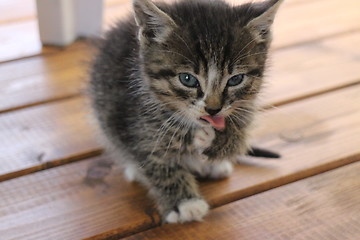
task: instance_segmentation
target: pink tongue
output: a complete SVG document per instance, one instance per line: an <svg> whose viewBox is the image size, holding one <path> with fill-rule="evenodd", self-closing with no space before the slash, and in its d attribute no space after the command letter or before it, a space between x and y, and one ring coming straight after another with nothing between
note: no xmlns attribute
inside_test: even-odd
<svg viewBox="0 0 360 240"><path fill-rule="evenodd" d="M200 118L207 121L208 122L215 128L218 130L224 130L225 128L225 118L222 116L216 116L204 115L206 116L201 116Z"/></svg>

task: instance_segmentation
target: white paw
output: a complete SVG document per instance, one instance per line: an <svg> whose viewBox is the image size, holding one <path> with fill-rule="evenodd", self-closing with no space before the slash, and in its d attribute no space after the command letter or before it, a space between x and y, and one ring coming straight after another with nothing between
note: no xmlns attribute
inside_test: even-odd
<svg viewBox="0 0 360 240"><path fill-rule="evenodd" d="M201 221L203 218L207 213L209 209L209 205L204 200L200 199L189 199L179 204L178 208L178 212L176 211L172 211L166 216L165 221L168 223L182 223L192 221Z"/></svg>
<svg viewBox="0 0 360 240"><path fill-rule="evenodd" d="M196 150L198 150L199 153L202 153L206 148L210 147L215 137L215 132L213 128L211 127L204 127L199 129L195 132L194 137L193 144Z"/></svg>
<svg viewBox="0 0 360 240"><path fill-rule="evenodd" d="M227 161L223 161L219 162L214 162L208 165L206 170L204 171L207 173L207 177L214 179L218 179L225 178L229 176L230 176L233 171L233 165L231 162Z"/></svg>

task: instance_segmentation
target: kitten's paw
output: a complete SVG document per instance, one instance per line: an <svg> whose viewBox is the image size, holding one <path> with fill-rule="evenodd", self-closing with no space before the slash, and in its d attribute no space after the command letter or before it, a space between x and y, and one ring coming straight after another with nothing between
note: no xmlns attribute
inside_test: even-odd
<svg viewBox="0 0 360 240"><path fill-rule="evenodd" d="M202 153L206 148L210 147L215 137L215 132L213 128L211 127L205 127L199 129L195 132L194 137L193 144L195 148L196 149Z"/></svg>
<svg viewBox="0 0 360 240"><path fill-rule="evenodd" d="M219 162L215 162L210 164L208 170L207 175L208 173L207 177L214 179L219 179L229 177L233 171L233 165L231 162L227 161L223 161Z"/></svg>
<svg viewBox="0 0 360 240"><path fill-rule="evenodd" d="M201 199L197 199L193 198L182 202L178 205L178 211L172 211L166 216L165 221L168 223L182 223L192 221L201 221L203 218L207 213L209 209L209 206L206 201L205 201Z"/></svg>

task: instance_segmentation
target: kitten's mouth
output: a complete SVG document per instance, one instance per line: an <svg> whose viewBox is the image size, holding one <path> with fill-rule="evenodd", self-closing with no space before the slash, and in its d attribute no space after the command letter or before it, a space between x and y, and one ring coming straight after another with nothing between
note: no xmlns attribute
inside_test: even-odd
<svg viewBox="0 0 360 240"><path fill-rule="evenodd" d="M216 116L207 115L203 115L205 116L201 116L200 119L201 120L208 122L210 124L216 129L220 131L224 130L225 128L225 118L222 116L214 115Z"/></svg>

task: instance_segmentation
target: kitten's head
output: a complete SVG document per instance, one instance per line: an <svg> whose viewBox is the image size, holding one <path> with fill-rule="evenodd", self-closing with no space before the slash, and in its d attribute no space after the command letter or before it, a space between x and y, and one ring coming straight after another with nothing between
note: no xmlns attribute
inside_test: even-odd
<svg viewBox="0 0 360 240"><path fill-rule="evenodd" d="M138 37L140 44L140 56L143 63L142 67L144 76L151 91L167 106L192 122L201 125L211 124L214 128L221 130L225 128L226 118L241 125L247 122L254 109L254 102L261 87L268 49L271 39L270 29L276 12L282 0L270 0L260 3L250 3L239 6L231 6L221 1L200 0L177 2L170 5L157 3L156 5L149 0L134 0L135 19L139 28Z"/></svg>

